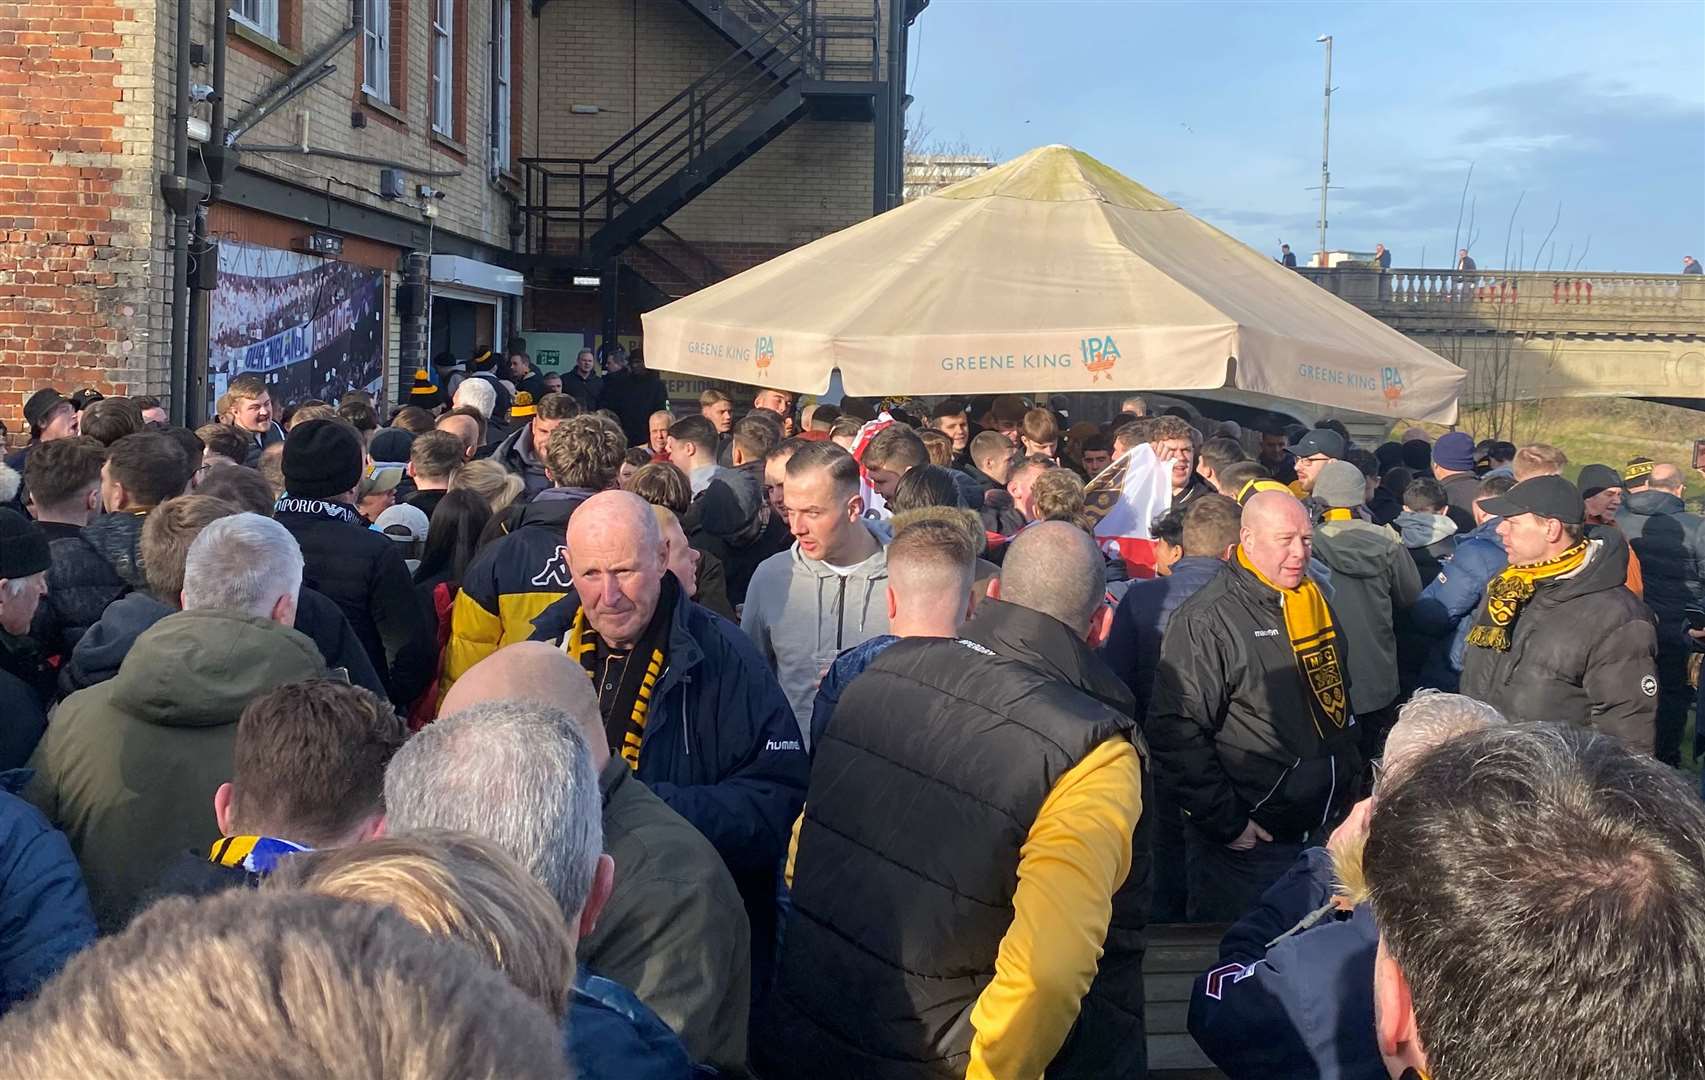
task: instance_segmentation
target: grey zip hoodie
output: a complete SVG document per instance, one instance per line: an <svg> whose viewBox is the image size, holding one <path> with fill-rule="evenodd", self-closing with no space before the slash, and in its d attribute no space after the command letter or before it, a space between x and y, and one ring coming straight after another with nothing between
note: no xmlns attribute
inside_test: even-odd
<svg viewBox="0 0 1705 1080"><path fill-rule="evenodd" d="M886 550L882 547L843 576L822 562L802 555L797 541L790 549L767 558L753 574L742 611L741 626L776 673L807 747L814 699L822 675L840 652L888 631ZM867 528L881 542L882 534L867 524Z"/></svg>
<svg viewBox="0 0 1705 1080"><path fill-rule="evenodd" d="M1409 548L1425 548L1457 533L1457 524L1444 515L1405 510L1391 522L1399 531L1404 545Z"/></svg>

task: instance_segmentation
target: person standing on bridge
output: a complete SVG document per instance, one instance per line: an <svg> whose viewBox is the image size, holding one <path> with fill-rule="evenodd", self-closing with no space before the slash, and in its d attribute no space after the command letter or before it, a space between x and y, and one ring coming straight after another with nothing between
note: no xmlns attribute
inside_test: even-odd
<svg viewBox="0 0 1705 1080"><path fill-rule="evenodd" d="M1459 251L1456 269L1463 272L1472 272L1477 271L1477 265L1466 249L1460 249Z"/></svg>
<svg viewBox="0 0 1705 1080"><path fill-rule="evenodd" d="M1683 266L1681 272L1684 275L1698 275L1705 274L1705 269L1691 254L1683 257Z"/></svg>
<svg viewBox="0 0 1705 1080"><path fill-rule="evenodd" d="M1381 270L1389 269L1391 265L1391 256L1390 252L1382 242L1376 245L1374 256L1374 261Z"/></svg>

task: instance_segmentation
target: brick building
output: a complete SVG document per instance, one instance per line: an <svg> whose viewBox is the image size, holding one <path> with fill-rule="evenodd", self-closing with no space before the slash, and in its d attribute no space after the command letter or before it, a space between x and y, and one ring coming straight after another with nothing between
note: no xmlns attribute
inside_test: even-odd
<svg viewBox="0 0 1705 1080"><path fill-rule="evenodd" d="M638 333L638 312L898 203L904 95L905 30L927 0L893 11L874 0L102 0L85 4L13 3L0 11L0 418L19 436L21 399L42 384L178 397L194 420L237 370L260 370L281 383L280 397L321 396L372 380L389 395L431 356L448 351L462 358L518 333L560 352L578 339ZM178 147L179 52L188 60L188 131ZM174 293L174 258L182 247L186 292Z"/></svg>

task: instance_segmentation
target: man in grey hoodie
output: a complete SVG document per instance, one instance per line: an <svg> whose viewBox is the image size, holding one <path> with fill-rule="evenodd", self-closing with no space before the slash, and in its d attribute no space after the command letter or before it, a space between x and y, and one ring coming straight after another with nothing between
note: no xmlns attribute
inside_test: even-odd
<svg viewBox="0 0 1705 1080"><path fill-rule="evenodd" d="M1334 587L1332 606L1351 645L1348 652L1351 706L1360 724L1363 758L1372 759L1381 754L1385 735L1395 720L1395 706L1400 690L1395 624L1398 616L1416 601L1422 585L1414 562L1399 536L1389 527L1377 526L1367 519L1364 478L1360 470L1346 462L1328 461L1317 473L1312 495L1326 506L1324 519L1315 527L1313 553L1331 568Z"/></svg>
<svg viewBox="0 0 1705 1080"><path fill-rule="evenodd" d="M1448 516L1448 496L1442 484L1432 478L1423 476L1413 479L1405 488L1402 495L1404 509L1392 522L1414 561L1423 588L1437 577L1444 563L1448 562L1455 550L1456 523Z"/></svg>
<svg viewBox="0 0 1705 1080"><path fill-rule="evenodd" d="M888 631L886 552L878 535L864 522L857 461L834 442L808 442L788 460L783 498L795 544L761 563L751 579L742 614L742 626L776 673L807 741L814 697L823 674L841 651Z"/></svg>

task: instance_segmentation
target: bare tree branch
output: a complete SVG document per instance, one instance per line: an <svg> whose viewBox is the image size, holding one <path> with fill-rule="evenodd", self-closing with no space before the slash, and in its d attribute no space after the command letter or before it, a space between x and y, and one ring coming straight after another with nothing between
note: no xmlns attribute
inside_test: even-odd
<svg viewBox="0 0 1705 1080"><path fill-rule="evenodd" d="M1459 211L1456 226L1456 230L1453 236L1452 253L1462 248L1459 242L1461 238L1463 219L1463 209L1466 204L1474 166L1472 161L1465 176L1463 188L1459 201Z"/></svg>

